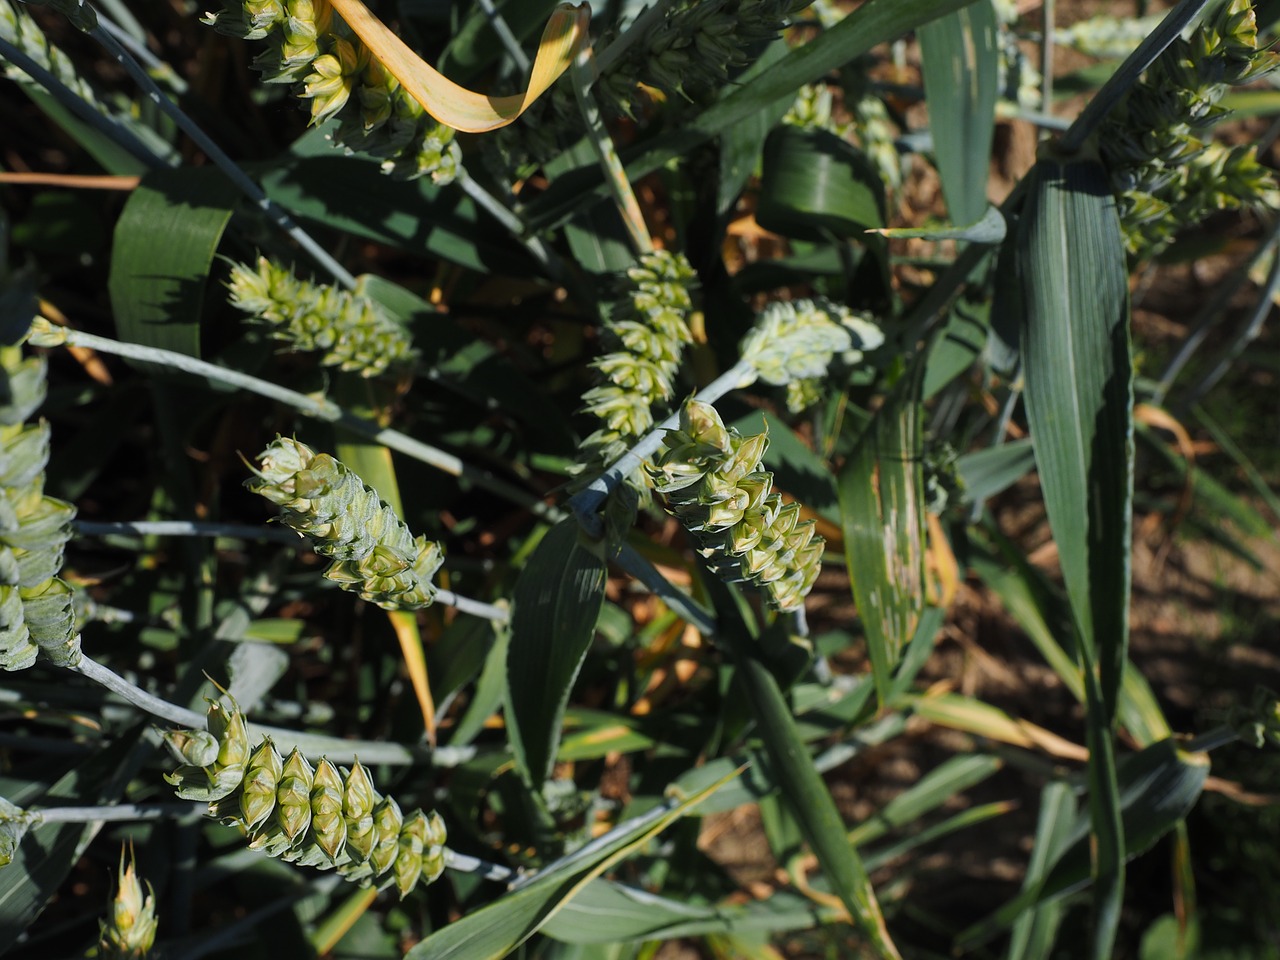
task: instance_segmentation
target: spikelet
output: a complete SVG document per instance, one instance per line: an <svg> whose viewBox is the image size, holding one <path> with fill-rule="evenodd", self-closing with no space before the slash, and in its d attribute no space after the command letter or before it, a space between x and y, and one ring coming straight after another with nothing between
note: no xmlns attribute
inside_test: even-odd
<svg viewBox="0 0 1280 960"><path fill-rule="evenodd" d="M667 509L693 534L713 571L729 582L749 582L764 592L767 601L776 609L789 610L801 607L820 570L824 539L816 535L813 520L800 521L798 503L784 504L779 494L771 491L773 476L761 467L767 444L767 434L744 437L725 425L713 406L690 399L681 410L679 428L668 433L665 452L650 473L655 489L664 497Z"/></svg>
<svg viewBox="0 0 1280 960"><path fill-rule="evenodd" d="M1212 211L1250 205L1280 207L1280 195L1271 172L1258 162L1254 145L1244 144L1229 148L1210 142L1208 129L1229 114L1219 103L1232 85L1248 83L1272 71L1280 62L1280 54L1258 50L1255 16L1250 0L1229 0L1185 39L1176 39L1100 128L1097 148L1110 173L1128 249L1134 255L1150 258L1172 242L1179 228L1198 222Z"/></svg>
<svg viewBox="0 0 1280 960"><path fill-rule="evenodd" d="M278 438L259 455L260 470L244 485L283 508L282 521L311 541L316 552L333 559L324 576L385 609L418 609L432 604L436 592L431 581L445 558L441 544L420 537L415 538L393 509L345 465L328 454L316 454L309 446L288 438Z"/></svg>
<svg viewBox="0 0 1280 960"><path fill-rule="evenodd" d="M606 381L585 394L583 410L601 422L601 426L582 443L581 460L589 466L602 466L615 459L655 424L657 413L674 395L674 381L685 347L693 341L687 322L693 306L690 289L695 273L682 254L659 250L641 257L639 265L628 270L625 292L616 313L605 326L606 335L618 348L590 364Z"/></svg>
<svg viewBox="0 0 1280 960"><path fill-rule="evenodd" d="M429 884L440 876L444 867L445 825L437 813L414 810L404 816L395 800L378 793L367 769L357 761L349 771L323 758L314 766L296 749L283 759L268 737L249 750L244 717L231 695L224 693L209 704L206 733L217 741L216 758L204 768L190 766L189 753L206 740L192 731L170 731L165 738L185 764L166 778L183 798L208 801L210 816L245 830L250 848L301 866L335 870L349 880L395 887L404 898L420 883Z"/></svg>
<svg viewBox="0 0 1280 960"><path fill-rule="evenodd" d="M31 814L4 798L0 796L0 867L8 866L17 854L21 841L38 817Z"/></svg>
<svg viewBox="0 0 1280 960"><path fill-rule="evenodd" d="M253 61L266 83L295 83L298 97L309 103L312 124L336 120L330 139L350 152L359 150L379 159L384 172L404 179L430 176L438 185L448 184L460 174L461 152L453 137L454 131L433 119L374 58L366 46L335 17L328 0L223 0L223 10L205 15L203 22L230 36L266 42L266 49Z"/></svg>
<svg viewBox="0 0 1280 960"><path fill-rule="evenodd" d="M243 716L230 695L224 693L216 700L210 700L207 715L207 733L217 744L217 751L210 759L207 738L194 738L186 731L177 731L166 735L166 741L175 757L185 762L175 772L165 775L166 781L176 787L179 798L213 803L231 795L245 779L246 765L250 755L248 735Z"/></svg>
<svg viewBox="0 0 1280 960"><path fill-rule="evenodd" d="M752 48L777 36L792 15L807 6L811 0L677 0L667 5L662 17L648 26L643 35L634 39L623 55L603 73L596 88L616 112L632 114L636 89L641 84L693 101L707 102L727 83L732 73L748 63Z"/></svg>
<svg viewBox="0 0 1280 960"><path fill-rule="evenodd" d="M31 666L40 654L58 666L75 666L81 658L80 640L72 603L73 589L58 577L75 510L71 504L43 494L44 473L49 457L50 430L47 423L23 423L42 403L45 393L45 365L42 358L23 358L20 346L0 346L0 670L20 670Z"/></svg>
<svg viewBox="0 0 1280 960"><path fill-rule="evenodd" d="M771 302L758 316L755 324L740 344L742 359L750 363L757 377L769 384L786 387L788 407L796 413L820 397L819 386L837 355L847 365L857 364L865 352L880 346L885 341L882 331L867 318L837 304L818 299Z"/></svg>
<svg viewBox="0 0 1280 960"><path fill-rule="evenodd" d="M256 268L234 262L228 284L231 305L271 328L271 337L288 343L294 351L321 351L323 364L369 377L401 371L413 365L417 357L403 329L382 315L368 297L330 285L301 280L291 272L259 256Z"/></svg>
<svg viewBox="0 0 1280 960"><path fill-rule="evenodd" d="M141 960L153 947L156 935L158 920L156 915L154 893L149 882L144 885L137 875L131 848L127 860L123 849L118 870L116 893L111 903L109 919L99 921L100 931L98 956L106 960Z"/></svg>

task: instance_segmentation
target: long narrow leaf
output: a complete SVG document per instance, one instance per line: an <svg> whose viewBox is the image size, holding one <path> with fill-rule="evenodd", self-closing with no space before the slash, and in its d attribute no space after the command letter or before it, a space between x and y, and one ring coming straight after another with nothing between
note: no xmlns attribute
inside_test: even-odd
<svg viewBox="0 0 1280 960"><path fill-rule="evenodd" d="M925 25L918 31L924 80L937 166L952 222L965 225L977 221L987 208L986 188L995 123L999 64L996 15L991 0L983 0Z"/></svg>
<svg viewBox="0 0 1280 960"><path fill-rule="evenodd" d="M854 597L866 635L878 696L883 705L889 698L893 672L919 621L924 602L924 510L921 460L922 440L920 393L923 364L915 363L865 430L837 479L846 558Z"/></svg>
<svg viewBox="0 0 1280 960"><path fill-rule="evenodd" d="M627 174L633 182L703 143L752 118L758 110L792 94L801 84L812 83L884 42L890 41L936 18L966 6L976 0L871 0L811 41L792 49L780 62L747 72L727 96L674 131L657 137L640 149L639 155L627 158ZM584 192L604 195L599 171L592 165L562 179L530 208L530 222L536 229L558 222L561 217L580 208Z"/></svg>
<svg viewBox="0 0 1280 960"><path fill-rule="evenodd" d="M406 960L496 960L505 957L552 918L596 877L643 846L735 776L735 771L648 813L618 826L612 831L552 865L492 903L452 923L421 941L406 956Z"/></svg>
<svg viewBox="0 0 1280 960"><path fill-rule="evenodd" d="M1026 382L1024 397L1046 507L1076 627L1086 692L1086 737L1090 752L1090 804L1094 816L1094 957L1111 956L1123 892L1123 836L1112 756L1114 716L1127 652L1133 474L1133 407L1126 263L1118 216L1105 171L1096 163L1041 160L1034 169L1018 242L1025 306L1022 340Z"/></svg>
<svg viewBox="0 0 1280 960"><path fill-rule="evenodd" d="M523 93L506 96L485 96L458 85L426 64L359 0L331 0L332 5L388 72L437 120L458 130L475 133L493 130L511 123L556 80L573 61L588 31L591 10L585 5L561 4L553 14L543 33L533 65L528 87Z"/></svg>
<svg viewBox="0 0 1280 960"><path fill-rule="evenodd" d="M836 893L880 956L893 959L900 956L890 937L873 888L862 861L849 840L834 802L798 732L787 701L772 674L749 650L742 649L736 676L757 720L758 729L788 805Z"/></svg>
<svg viewBox="0 0 1280 960"><path fill-rule="evenodd" d="M200 325L206 282L217 246L231 215L236 188L216 170L183 168L150 172L129 198L115 230L108 288L120 339L196 356L200 356Z"/></svg>
<svg viewBox="0 0 1280 960"><path fill-rule="evenodd" d="M604 595L606 569L603 557L580 542L577 523L569 518L553 528L538 545L515 586L510 646L507 655L507 719L511 742L518 762L533 784L538 785L550 774L561 732L561 722L571 689L591 642Z"/></svg>

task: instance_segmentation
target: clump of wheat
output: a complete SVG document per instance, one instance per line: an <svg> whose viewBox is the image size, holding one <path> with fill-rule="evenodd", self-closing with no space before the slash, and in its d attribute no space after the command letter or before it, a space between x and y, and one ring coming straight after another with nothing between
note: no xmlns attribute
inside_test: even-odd
<svg viewBox="0 0 1280 960"><path fill-rule="evenodd" d="M416 609L431 605L436 593L431 581L444 560L443 546L420 536L416 538L388 505L350 469L328 454L318 454L300 441L279 437L258 456L260 469L244 485L283 508L282 521L311 541L316 552L334 559L323 574L341 586L386 609Z"/></svg>
<svg viewBox="0 0 1280 960"><path fill-rule="evenodd" d="M1211 211L1250 205L1280 206L1280 194L1270 170L1258 162L1255 145L1224 146L1209 139L1209 129L1230 113L1219 102L1232 86L1256 80L1280 65L1280 54L1258 49L1256 20L1250 0L1230 0L1186 39L1176 39L1099 131L1098 145L1119 199L1121 219L1130 253L1150 257L1169 244L1180 227L1198 222Z"/></svg>
<svg viewBox="0 0 1280 960"><path fill-rule="evenodd" d="M665 451L650 473L655 489L663 496L667 507L696 538L700 551L716 574L729 581L745 581L761 589L771 606L784 610L799 608L812 587L820 568L825 540L816 534L814 520L801 520L799 503L785 504L779 494L771 491L773 475L763 469L762 461L767 445L767 433L746 437L724 424L713 406L690 399L681 410L679 427L668 434Z"/></svg>
<svg viewBox="0 0 1280 960"><path fill-rule="evenodd" d="M108 919L99 921L99 956L105 960L141 960L152 949L156 937L158 921L153 890L149 883L144 884L139 878L131 849L127 858L123 849L118 870L116 893L112 900Z"/></svg>
<svg viewBox="0 0 1280 960"><path fill-rule="evenodd" d="M597 89L618 113L633 113L635 95L641 84L694 101L708 101L727 83L731 71L747 63L751 47L776 37L792 15L808 6L811 0L679 0L666 6L662 16L646 23L641 35L633 38L626 51L601 77Z"/></svg>
<svg viewBox="0 0 1280 960"><path fill-rule="evenodd" d="M206 14L203 21L225 34L248 40L265 40L268 48L253 61L266 83L295 83L299 97L308 102L313 124L337 120L331 136L336 144L380 158L384 172L406 178L428 176L442 186L458 177L462 157L452 129L435 121L334 14L327 0L224 0L223 10Z"/></svg>
<svg viewBox="0 0 1280 960"><path fill-rule="evenodd" d="M70 504L44 494L44 473L50 454L50 430L47 422L26 423L45 398L46 366L42 357L24 357L20 345L0 346L0 669L17 670L32 666L39 654L59 666L75 666L82 656L72 601L73 589L58 577L76 509Z"/></svg>
<svg viewBox="0 0 1280 960"><path fill-rule="evenodd" d="M837 358L849 366L862 360L864 353L883 344L884 334L869 317L824 299L806 299L793 301L773 301L761 311L753 327L740 344L742 359L750 364L757 378L767 383L786 388L788 409L797 412L811 405L821 396L820 389L829 368Z"/></svg>
<svg viewBox="0 0 1280 960"><path fill-rule="evenodd" d="M276 265L264 257L259 257L256 267L234 262L228 284L231 305L269 327L273 338L288 343L294 351L321 351L323 364L371 377L410 368L417 356L404 330L381 314L369 297L328 284L316 283L300 279L288 269Z"/></svg>
<svg viewBox="0 0 1280 960"><path fill-rule="evenodd" d="M674 384L685 347L693 341L687 322L692 309L691 287L695 274L683 255L661 250L642 256L639 265L629 270L619 306L605 326L605 334L616 347L590 364L605 381L584 394L584 411L602 423L582 444L582 455L588 463L604 465L621 455L631 443L652 428L661 409L675 394Z"/></svg>
<svg viewBox="0 0 1280 960"><path fill-rule="evenodd" d="M233 697L225 693L209 703L205 731L170 730L165 740L182 765L166 778L181 798L209 803L210 815L246 831L251 848L299 865L335 870L349 880L395 887L403 898L420 882L429 884L440 876L444 867L445 825L437 813L415 810L404 816L394 798L378 793L367 768L358 762L348 769L322 759L314 766L296 749L283 758L268 737L251 747L244 717Z"/></svg>

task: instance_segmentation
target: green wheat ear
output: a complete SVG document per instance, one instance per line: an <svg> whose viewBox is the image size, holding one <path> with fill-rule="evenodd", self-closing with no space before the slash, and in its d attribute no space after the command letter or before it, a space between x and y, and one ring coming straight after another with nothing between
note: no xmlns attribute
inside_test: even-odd
<svg viewBox="0 0 1280 960"><path fill-rule="evenodd" d="M258 456L259 470L244 486L283 508L282 521L310 540L317 553L334 559L323 575L347 589L386 609L416 609L430 605L436 596L432 580L445 558L442 545L413 535L392 509L346 465L327 454L318 454L300 441L279 437Z"/></svg>
<svg viewBox="0 0 1280 960"><path fill-rule="evenodd" d="M742 359L750 363L758 380L787 389L787 405L792 412L799 412L821 397L820 388L830 366L838 357L846 366L861 362L865 353L883 345L883 332L869 317L827 300L820 298L772 302L761 311L753 327L740 344Z"/></svg>
<svg viewBox="0 0 1280 960"><path fill-rule="evenodd" d="M655 408L659 409L675 395L674 382L686 346L693 341L687 322L693 309L691 290L696 274L683 254L660 250L642 256L638 265L627 271L622 300L605 326L606 339L616 347L590 364L605 381L584 394L583 411L601 422L599 427L582 443L582 461L589 466L603 466L622 455L633 442L651 429L656 421Z"/></svg>
<svg viewBox="0 0 1280 960"><path fill-rule="evenodd" d="M1280 54L1259 49L1254 9L1249 0L1229 0L1185 39L1175 40L1101 128L1098 139L1099 152L1110 173L1128 250L1147 259L1169 245L1180 228L1198 222L1210 212L1249 205L1279 207L1280 197L1272 172L1258 161L1253 143L1228 147L1211 142L1209 129L1230 114L1219 102L1232 86L1255 81L1280 66Z"/></svg>
<svg viewBox="0 0 1280 960"><path fill-rule="evenodd" d="M597 88L618 113L632 114L639 84L659 89L668 95L703 103L713 98L729 79L730 71L747 64L752 48L776 37L794 14L808 6L812 0L676 0L668 5L662 18L650 24L642 36L635 40L621 59L605 71Z"/></svg>
<svg viewBox="0 0 1280 960"><path fill-rule="evenodd" d="M729 582L748 582L762 591L771 606L785 611L801 607L819 572L825 540L816 534L814 520L799 520L799 503L784 504L780 495L771 491L773 476L761 465L768 441L766 433L745 437L724 424L713 406L690 399L681 411L679 428L669 432L664 454L650 473L655 489L664 496L668 510L692 533L713 571Z"/></svg>
<svg viewBox="0 0 1280 960"><path fill-rule="evenodd" d="M259 257L256 267L234 262L228 284L231 305L269 327L272 338L288 343L294 351L321 351L323 364L369 377L390 374L412 367L418 357L402 327L382 316L369 297L331 285L305 281L264 257Z"/></svg>
<svg viewBox="0 0 1280 960"><path fill-rule="evenodd" d="M314 767L297 749L283 758L268 737L251 748L245 719L233 697L225 692L209 703L206 732L170 731L164 737L182 766L165 777L181 797L209 803L209 815L245 831L251 849L303 866L335 870L349 880L395 887L403 898L419 883L430 884L443 873L446 828L438 813L415 810L404 816L395 800L377 792L367 769L357 761L350 770L322 758ZM217 750L208 750L210 737ZM197 753L202 764L191 763Z"/></svg>
<svg viewBox="0 0 1280 960"><path fill-rule="evenodd" d="M42 404L46 392L44 359L23 357L20 345L0 346L0 670L20 670L31 666L40 655L60 666L75 666L82 656L72 603L74 590L58 577L76 509L71 504L43 494L44 474L50 455L48 424L23 422Z"/></svg>

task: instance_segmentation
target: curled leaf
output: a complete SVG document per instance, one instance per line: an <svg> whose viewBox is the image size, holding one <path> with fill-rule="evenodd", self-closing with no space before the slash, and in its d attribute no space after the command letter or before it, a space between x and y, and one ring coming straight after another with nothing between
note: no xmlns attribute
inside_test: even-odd
<svg viewBox="0 0 1280 960"><path fill-rule="evenodd" d="M487 132L510 124L553 83L573 61L587 37L591 10L585 5L562 4L556 8L543 32L533 64L529 85L523 93L506 96L486 96L456 84L424 62L359 0L331 0L332 6L383 66L437 120L458 130L474 133Z"/></svg>

